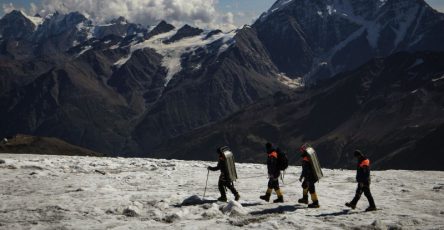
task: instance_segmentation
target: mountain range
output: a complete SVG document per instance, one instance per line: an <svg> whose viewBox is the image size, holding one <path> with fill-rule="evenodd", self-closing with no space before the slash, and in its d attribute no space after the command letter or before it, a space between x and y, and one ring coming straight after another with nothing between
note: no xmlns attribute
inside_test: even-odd
<svg viewBox="0 0 444 230"><path fill-rule="evenodd" d="M104 24L97 24L78 12L31 17L20 11L12 11L0 20L0 136L22 133L40 136L51 136L110 155L212 159L217 144L228 144L239 152L239 159L245 161L259 161L264 141L272 141L290 150L307 141L317 145L329 167L341 167L347 152L359 145L367 149L382 168L411 166L396 161L401 156L414 157L415 148L422 143L429 148L442 131L442 90L441 86L444 16L420 0L279 0L253 24L233 31L205 30L186 25L178 28L164 21L155 26L145 26L129 22L121 16ZM423 163L421 167L436 168Z"/></svg>

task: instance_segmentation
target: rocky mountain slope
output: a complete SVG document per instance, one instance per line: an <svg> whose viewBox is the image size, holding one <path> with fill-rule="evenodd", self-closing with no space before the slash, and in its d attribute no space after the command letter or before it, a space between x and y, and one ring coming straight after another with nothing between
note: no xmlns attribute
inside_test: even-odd
<svg viewBox="0 0 444 230"><path fill-rule="evenodd" d="M20 134L13 137L7 139L7 142L0 143L0 152L9 154L13 153L22 154L33 154L56 155L83 156L104 156L104 154L100 153L87 149L72 145L56 138L40 137L31 136L27 135L20 135Z"/></svg>
<svg viewBox="0 0 444 230"><path fill-rule="evenodd" d="M264 145L267 141L274 142L287 151L291 161L296 162L299 156L298 149L306 141L316 146L321 163L324 167L350 167L354 159L352 155L354 149L360 148L372 159L374 168L428 169L443 170L444 156L444 149L441 143L444 127L444 53L399 53L386 58L373 60L353 71L339 75L314 87L289 94L275 94L273 98L268 99L251 106L223 121L194 131L172 141L158 149L158 156L183 159L213 159L215 147L227 144L237 153L237 159L241 161L257 162L264 159Z"/></svg>
<svg viewBox="0 0 444 230"><path fill-rule="evenodd" d="M363 64L373 57L383 57L401 51L408 51L431 50L444 51L443 36L444 15L433 9L422 0L283 0L279 0L265 13L256 22L253 26L257 31L258 36L266 48L273 62L280 71L291 77L302 77L309 82L316 82L317 79L326 78L341 72L351 70Z"/></svg>
<svg viewBox="0 0 444 230"><path fill-rule="evenodd" d="M0 116L0 136L23 133L41 136L53 136L81 146L113 155L138 156L151 156L180 136L207 125L217 123L250 106L276 94L291 95L293 91L303 91L302 84L316 84L333 76L347 76L342 71L351 71L375 57L384 57L398 52L443 51L442 43L444 16L420 0L315 0L279 0L252 25L234 31L204 30L187 25L178 28L163 21L154 27L131 23L121 16L104 24L96 24L78 12L66 14L54 13L43 18L29 16L20 11L13 11L0 19ZM378 71L377 66L373 66L366 72L373 73ZM431 70L423 70L423 74L436 73ZM331 117L324 116L321 122L327 122ZM334 129L338 123L333 123L330 128ZM256 159L251 155L243 159Z"/></svg>
<svg viewBox="0 0 444 230"><path fill-rule="evenodd" d="M153 29L130 23L121 17L104 25L95 25L81 14L75 12L65 15L56 13L45 18L31 17L20 11L13 11L1 20L0 59L1 86L0 107L5 112L0 115L1 135L10 135L16 133L27 133L46 136L55 136L79 145L114 154L133 154L145 152L156 143L223 118L251 103L279 91L286 91L290 88L281 82L273 65L257 58L266 55L258 40L245 39L253 30L224 32L220 31L206 31L186 25L178 29L162 21ZM26 26L15 29L20 22Z"/></svg>

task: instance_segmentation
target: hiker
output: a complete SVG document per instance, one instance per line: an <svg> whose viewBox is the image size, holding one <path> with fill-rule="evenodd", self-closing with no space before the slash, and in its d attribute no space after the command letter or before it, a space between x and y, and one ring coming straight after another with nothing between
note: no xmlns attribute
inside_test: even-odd
<svg viewBox="0 0 444 230"><path fill-rule="evenodd" d="M265 195L259 197L263 200L269 202L272 191L274 189L276 193L278 198L273 201L275 203L283 203L284 201L282 192L279 187L279 182L278 180L280 175L280 171L278 167L278 155L277 150L273 147L271 143L266 143L265 148L266 146L266 152L268 156L267 159L267 163L268 177L269 179L268 184L268 188Z"/></svg>
<svg viewBox="0 0 444 230"><path fill-rule="evenodd" d="M227 200L226 192L226 188L230 189L230 190L233 194L235 197L236 202L237 201L241 198L234 186L233 181L230 180L226 162L225 156L223 153L223 148L225 147L221 147L217 149L218 156L219 154L219 159L218 163L216 167L212 167L210 166L209 165L208 170L215 171L220 170L221 172L220 177L219 175L218 188L219 190L221 195L218 199L218 201L226 202Z"/></svg>
<svg viewBox="0 0 444 230"><path fill-rule="evenodd" d="M356 180L358 184L355 196L352 201L345 204L348 207L355 209L358 202L363 192L367 199L369 203L369 207L364 211L376 211L376 206L374 200L370 191L370 160L359 150L355 150L354 155L357 159L357 169Z"/></svg>
<svg viewBox="0 0 444 230"><path fill-rule="evenodd" d="M312 203L308 205L308 208L320 208L319 203L317 195L315 189L315 184L318 180L314 170L310 161L310 157L306 151L307 145L303 145L300 149L301 154L302 168L301 177L300 175L299 181L302 182L303 193L303 197L302 198L298 200L298 203L308 204L309 203L308 198L308 192L310 192Z"/></svg>

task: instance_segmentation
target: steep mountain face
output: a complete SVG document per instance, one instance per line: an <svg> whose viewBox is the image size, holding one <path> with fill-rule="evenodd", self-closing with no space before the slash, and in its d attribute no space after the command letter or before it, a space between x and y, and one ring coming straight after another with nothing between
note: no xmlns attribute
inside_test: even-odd
<svg viewBox="0 0 444 230"><path fill-rule="evenodd" d="M228 144L235 151L237 160L255 162L264 160L264 145L267 141L274 142L287 151L292 162L297 162L299 156L298 149L305 141L313 144L316 148L322 165L326 167L349 167L353 164L352 150L359 148L369 155L373 162L373 168L428 169L443 170L444 159L440 153L444 152L441 142L444 122L444 68L442 64L444 53L399 53L383 59L374 59L354 71L337 76L312 88L288 94L277 94L272 98L257 103L221 122L194 131L190 134L174 139L157 149L158 156L167 156L171 158L190 159L213 159L215 147Z"/></svg>
<svg viewBox="0 0 444 230"><path fill-rule="evenodd" d="M30 17L21 12L15 11L0 19L0 24L5 25L1 35L0 71L1 79L0 108L5 112L0 115L1 135L20 133L58 137L75 144L112 154L128 154L145 153L164 140L226 117L241 108L278 91L288 91L289 87L282 82L277 70L270 61L254 30L248 29L237 32L206 31L186 25L178 29L163 21L152 29L128 22L122 17L103 25L96 25L79 13L60 14L55 13L44 18ZM30 26L25 32L14 34L7 29L24 22Z"/></svg>
<svg viewBox="0 0 444 230"><path fill-rule="evenodd" d="M353 104L332 117L325 118L328 110L323 107L339 101L323 102L308 98L318 98L313 90L306 93L301 83L318 83L343 71L350 71L375 57L390 55L402 51L443 51L443 14L437 12L420 0L279 0L251 26L228 32L204 30L187 25L177 28L163 21L154 27L131 23L122 17L97 25L78 12L66 14L55 13L44 17L31 17L20 11L14 11L0 19L0 136L20 133L58 137L71 143L109 154L148 156L162 151L173 140L198 128L217 123L270 96L278 99L290 95L296 106L300 102L319 106L320 115L314 120L299 120L297 124L307 129L297 131L297 137L314 140L329 150L338 145L336 141L320 138L350 119L350 112L357 113L359 106ZM254 132L267 133L260 141L254 135L245 141L246 146L268 139L274 140L282 130L264 121L250 127ZM233 137L216 135L209 139L205 135L189 140L190 145L208 146ZM425 138L424 143L434 142L440 131L438 130ZM240 159L257 160L253 152L248 150ZM373 64L365 74L378 73L380 65ZM354 95L336 95L346 102ZM316 125L321 123L323 128L311 129L305 124ZM352 80L349 74L341 74L337 76ZM413 108L414 104L406 104L405 108ZM432 115L440 114L437 109ZM429 74L425 69L421 74ZM344 86L343 91L351 90Z"/></svg>
<svg viewBox="0 0 444 230"><path fill-rule="evenodd" d="M222 34L214 35L206 40L212 39L216 41L207 48L200 48L188 56L182 56L182 65L184 69L177 74L168 84L164 91L162 96L157 102L147 113L143 119L136 127L135 134L138 143L142 145L142 149L152 150L154 146L168 139L179 135L188 131L220 120L248 105L260 99L279 91L289 92L289 88L276 79L276 70L268 58L264 58L267 54L255 35L254 30L247 29L237 32L230 48L222 53L223 46L217 50L212 46L219 47L223 41L216 38ZM207 37L203 34L202 38ZM152 132L146 130L154 130Z"/></svg>
<svg viewBox="0 0 444 230"><path fill-rule="evenodd" d="M41 137L37 137L17 134L16 136L9 138L7 143L0 143L0 153L28 154L33 153L31 154L53 155L51 154L58 155L81 156L91 156L102 157L106 155L98 153L91 150L72 145L56 138Z"/></svg>
<svg viewBox="0 0 444 230"><path fill-rule="evenodd" d="M280 71L291 77L304 77L307 82L316 82L317 79L326 78L338 73L356 68L366 62L373 57L383 57L401 51L409 51L432 50L440 51L444 50L444 44L438 41L443 40L443 31L444 15L433 9L421 0L290 0L279 0L265 13L256 22L253 26L257 31L259 39L263 42L274 63Z"/></svg>
<svg viewBox="0 0 444 230"><path fill-rule="evenodd" d="M21 39L29 37L34 31L36 27L36 26L29 18L25 17L23 13L19 11L14 11L9 14L5 15L0 21L0 33L2 36L0 39L4 39L3 35L8 35L9 38Z"/></svg>

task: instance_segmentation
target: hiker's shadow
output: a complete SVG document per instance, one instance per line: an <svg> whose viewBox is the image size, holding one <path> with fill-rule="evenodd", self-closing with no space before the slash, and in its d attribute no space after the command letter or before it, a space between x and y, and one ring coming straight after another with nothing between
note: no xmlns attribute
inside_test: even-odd
<svg viewBox="0 0 444 230"><path fill-rule="evenodd" d="M258 202L254 203L242 203L240 204L244 207L249 207L262 205L262 203L261 202Z"/></svg>
<svg viewBox="0 0 444 230"><path fill-rule="evenodd" d="M210 204L218 202L217 200L199 200L201 201L186 202L179 204L173 205L174 207L179 208L185 206L193 206L197 205Z"/></svg>
<svg viewBox="0 0 444 230"><path fill-rule="evenodd" d="M346 210L343 210L338 212L328 213L324 213L317 215L313 215L313 217L332 217L346 215L357 214L361 212L353 212L350 210L344 209Z"/></svg>
<svg viewBox="0 0 444 230"><path fill-rule="evenodd" d="M259 215L274 214L278 213L279 214L286 212L293 212L299 209L303 209L305 207L290 205L286 205L282 206L279 206L275 208L260 210L262 211L254 211L249 213L252 215Z"/></svg>

